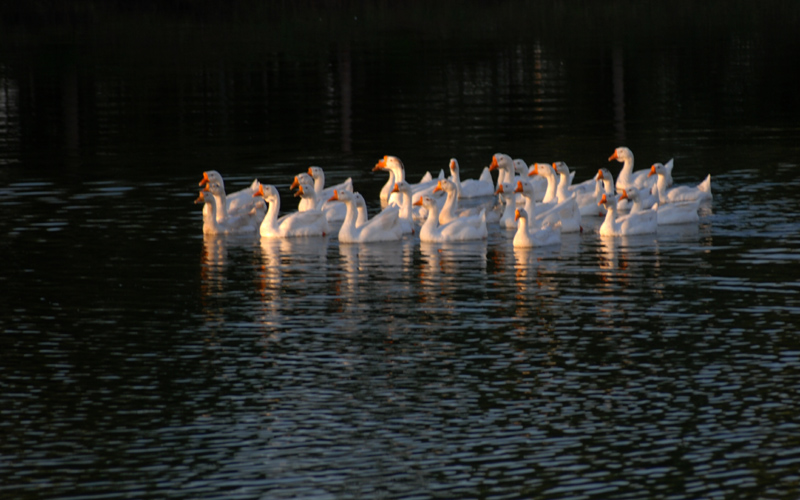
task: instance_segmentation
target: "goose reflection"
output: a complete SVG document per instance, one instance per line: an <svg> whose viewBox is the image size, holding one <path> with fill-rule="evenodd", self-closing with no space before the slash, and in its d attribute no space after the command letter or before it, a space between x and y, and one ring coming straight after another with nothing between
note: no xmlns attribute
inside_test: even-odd
<svg viewBox="0 0 800 500"><path fill-rule="evenodd" d="M366 244L352 243L340 243L339 247L342 275L339 286L339 294L349 301L358 300L359 295L373 290L377 293L402 293L401 289L407 281L401 278L411 269L413 262L413 239L404 239L396 242L378 242Z"/></svg>
<svg viewBox="0 0 800 500"><path fill-rule="evenodd" d="M303 286L302 295L310 293L308 280L296 280L284 279L288 276L304 273L311 275L318 275L323 273L327 265L327 255L328 237L304 237L275 239L265 238L260 238L261 262L258 269L256 286L261 297L261 302L264 308L265 317L271 317L278 322L285 300L286 292L296 286Z"/></svg>
<svg viewBox="0 0 800 500"><path fill-rule="evenodd" d="M437 301L458 287L471 286L476 286L480 283L484 283L487 270L487 239L466 242L452 243L438 243L420 242L420 249L422 260L419 273L420 289L422 293L421 301Z"/></svg>

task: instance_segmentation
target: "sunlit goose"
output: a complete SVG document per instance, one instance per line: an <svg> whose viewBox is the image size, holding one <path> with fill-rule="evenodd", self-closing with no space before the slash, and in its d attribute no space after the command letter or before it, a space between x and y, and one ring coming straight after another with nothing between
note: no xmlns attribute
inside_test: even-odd
<svg viewBox="0 0 800 500"><path fill-rule="evenodd" d="M582 231L580 211L574 196L564 201L540 210L535 201L535 192L531 184L524 181L518 181L515 192L520 193L524 196L525 202L524 208L529 217L527 217L528 223L538 227L542 227L548 224L554 225L560 221L562 233Z"/></svg>
<svg viewBox="0 0 800 500"><path fill-rule="evenodd" d="M630 219L618 216L616 197L603 194L599 203L606 206L606 214L605 219L599 229L600 234L606 236L622 236L655 233L657 230L657 221L655 215L649 218L639 219L638 218Z"/></svg>
<svg viewBox="0 0 800 500"><path fill-rule="evenodd" d="M295 176L291 185L290 186L290 190L294 190L298 188L302 185L309 186L309 185L313 187L314 181L312 177L306 173L300 173ZM309 210L317 209L317 198L315 197L308 196L302 197L298 205L298 211L301 212ZM295 193L294 196L300 196L299 194Z"/></svg>
<svg viewBox="0 0 800 500"><path fill-rule="evenodd" d="M408 182L405 175L404 165L400 159L394 156L387 155L377 162L372 171L388 170L390 173L389 179L381 190L380 195L381 203L386 204L392 202L396 202L397 195L391 195L395 184L402 181ZM422 194L432 192L437 183L438 179L434 180L428 172L420 183L414 184L409 182L412 192L412 200L417 200ZM442 170L439 177L444 179L444 173Z"/></svg>
<svg viewBox="0 0 800 500"><path fill-rule="evenodd" d="M515 175L515 180L525 179L533 185L536 196L536 201L541 203L546 192L547 184L546 180L542 178L530 176L530 168L524 160L518 158L513 160Z"/></svg>
<svg viewBox="0 0 800 500"><path fill-rule="evenodd" d="M496 192L502 199L504 204L504 209L498 222L501 227L508 229L516 228L517 225L515 217L516 203L516 195L514 192L514 188L511 184L505 183L499 185Z"/></svg>
<svg viewBox="0 0 800 500"><path fill-rule="evenodd" d="M641 170L634 172L634 154L626 147L618 147L609 158L608 161L616 160L624 164L616 180L616 190L631 187L635 187L641 190L650 188L654 184L653 180L648 179L649 170Z"/></svg>
<svg viewBox="0 0 800 500"><path fill-rule="evenodd" d="M658 225L666 225L692 223L697 223L699 220L698 210L700 202L696 201L694 202L674 203L670 203L662 205L655 203L651 209L656 211ZM626 196L633 202L629 214L634 214L648 209L640 202L640 192L635 188L631 188L626 191L624 190L622 196Z"/></svg>
<svg viewBox="0 0 800 500"><path fill-rule="evenodd" d="M221 221L217 221L217 202L214 196L208 191L200 191L198 198L193 202L197 204L203 203L204 207L208 206L208 213L203 215L203 234L231 234L256 232L258 225L254 223L252 217L244 216L229 216L225 219Z"/></svg>
<svg viewBox="0 0 800 500"><path fill-rule="evenodd" d="M234 218L240 219L235 225L246 224L257 228L266 212L265 202L259 199L250 204L239 204L239 209L230 212L223 186L216 180L212 180L205 184L204 191L210 193L215 201L215 216L218 223L224 226L229 219ZM204 205L204 217L208 216L206 206L210 207L210 205Z"/></svg>
<svg viewBox="0 0 800 500"><path fill-rule="evenodd" d="M399 218L404 234L415 234L415 226L414 221L411 189L409 185L405 180L399 183L396 183L393 192L398 193L400 197L399 210Z"/></svg>
<svg viewBox="0 0 800 500"><path fill-rule="evenodd" d="M260 233L263 238L284 238L310 236L324 236L329 230L328 223L323 212L317 209L312 209L301 212L295 212L279 217L281 200L278 191L274 186L259 184L259 188L253 196L260 196L268 205L268 210L260 226Z"/></svg>
<svg viewBox="0 0 800 500"><path fill-rule="evenodd" d="M548 163L534 163L528 174L529 177L540 176L546 180L546 188L541 200L541 204L544 205L555 203L558 201L557 191L559 184L559 182L555 172Z"/></svg>
<svg viewBox="0 0 800 500"><path fill-rule="evenodd" d="M515 169L514 162L509 155L501 153L497 153L492 156L492 161L489 167L490 171L498 170L498 175L496 185L498 187L502 184L515 184Z"/></svg>
<svg viewBox="0 0 800 500"><path fill-rule="evenodd" d="M257 189L259 182L255 180L247 188L228 194L223 197L215 195L217 208L221 208L224 200L226 208L226 214L236 215L242 213L249 213L254 206L261 210L262 215L265 211L264 203L260 200L254 200L252 195ZM203 172L203 179L198 183L201 187L213 182L219 184L222 193L225 193L225 185L222 176L216 170L211 170ZM205 204L203 208L204 216L210 209L209 205ZM218 211L218 218L223 217L222 212Z"/></svg>
<svg viewBox="0 0 800 500"><path fill-rule="evenodd" d="M677 186L669 188L667 185L668 181L665 166L659 163L655 163L650 169L649 176L657 175L658 179L656 184L658 195L658 201L660 205L671 203L692 202L701 202L710 201L713 196L711 190L711 175L707 175L706 179L696 186Z"/></svg>
<svg viewBox="0 0 800 500"><path fill-rule="evenodd" d="M428 215L419 232L420 241L436 243L465 241L485 239L488 235L484 210L479 217L459 217L443 225L439 224L439 207L431 195L423 195L415 204L424 206L428 211Z"/></svg>
<svg viewBox="0 0 800 500"><path fill-rule="evenodd" d="M515 210L515 218L518 222L516 232L513 239L513 246L520 248L544 246L560 244L561 240L560 222L553 226L548 223L541 227L531 227L527 220L529 216L524 209L520 208Z"/></svg>
<svg viewBox="0 0 800 500"><path fill-rule="evenodd" d="M433 194L440 192L445 192L445 203L440 207L439 218L439 223L443 225L459 217L464 217L477 216L481 213L481 208L475 209L461 209L458 202L457 189L454 182L448 179L443 179L438 181L437 186L433 189Z"/></svg>
<svg viewBox="0 0 800 500"><path fill-rule="evenodd" d="M323 169L318 166L312 166L308 168L308 175L311 176L314 181L314 187L319 199L325 202L332 196L334 190L343 191L353 191L353 183L352 178L348 178L341 183L331 186L326 187L325 182L325 175Z"/></svg>
<svg viewBox="0 0 800 500"><path fill-rule="evenodd" d="M478 179L470 179L462 180L460 174L460 167L458 162L455 158L451 158L449 166L451 174L451 180L454 184L457 190L458 197L463 199L487 196L492 196L495 190L491 173L488 167L484 167L480 176Z"/></svg>
<svg viewBox="0 0 800 500"><path fill-rule="evenodd" d="M625 200L629 200L631 205L631 210L628 214L622 215L618 214L617 221L628 221L629 226L631 224L643 227L652 226L654 223L657 227L657 212L651 208L643 206L639 190L634 187L622 190L617 201Z"/></svg>
<svg viewBox="0 0 800 500"><path fill-rule="evenodd" d="M338 236L339 241L345 243L361 243L387 241L395 241L401 239L403 233L399 221L399 207L388 207L373 218L357 226L357 201L354 193L346 191L341 192L335 191L330 200L343 202L347 208L347 213L340 229Z"/></svg>

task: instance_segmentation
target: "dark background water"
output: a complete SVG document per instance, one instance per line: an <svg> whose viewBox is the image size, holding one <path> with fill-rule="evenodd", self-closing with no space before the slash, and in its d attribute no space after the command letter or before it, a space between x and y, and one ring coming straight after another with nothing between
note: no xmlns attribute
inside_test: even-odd
<svg viewBox="0 0 800 500"><path fill-rule="evenodd" d="M798 296L800 105L798 85L800 5L794 2L477 2L461 3L311 2L150 2L9 2L0 7L0 260L0 493L8 498L407 498L797 498L800 475ZM384 176L370 170L385 153L402 157L412 180L458 157L465 176L474 177L498 150L531 162L565 160L583 180L608 163L605 159L621 144L634 150L639 168L674 157L677 183L697 182L710 172L715 195L697 227L662 228L654 237L599 239L590 220L583 234L566 235L560 249L514 250L508 233L494 227L485 243L431 247L409 237L400 245L340 246L335 238L263 243L258 237L202 237L199 207L192 204L203 170L219 169L231 191L258 179L280 187L288 211L291 176L319 164L333 183L351 177L374 211Z"/></svg>

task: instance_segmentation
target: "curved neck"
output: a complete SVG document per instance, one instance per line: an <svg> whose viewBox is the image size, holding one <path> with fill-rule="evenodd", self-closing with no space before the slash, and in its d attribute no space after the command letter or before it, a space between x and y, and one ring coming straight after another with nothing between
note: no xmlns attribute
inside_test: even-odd
<svg viewBox="0 0 800 500"><path fill-rule="evenodd" d="M401 194L401 200L400 217L407 220L411 221L413 218L412 203L412 199L411 195L407 192L403 191Z"/></svg>
<svg viewBox="0 0 800 500"><path fill-rule="evenodd" d="M623 166L621 170L617 180L622 182L627 185L629 183L629 179L633 171L634 165L634 161L633 157L626 157L624 161Z"/></svg>
<svg viewBox="0 0 800 500"><path fill-rule="evenodd" d="M448 220L455 218L458 206L457 197L456 193L447 191L446 194L446 199L444 204L441 210L441 214L448 216Z"/></svg>
<svg viewBox="0 0 800 500"><path fill-rule="evenodd" d="M661 174L657 174L658 176L656 185L658 194L659 205L664 204L666 200L667 180L665 175Z"/></svg>
<svg viewBox="0 0 800 500"><path fill-rule="evenodd" d="M204 222L203 226L204 230L204 233L214 233L218 228L217 212L217 208L216 197L212 195L211 197L205 199L205 206L209 207L208 217L204 217Z"/></svg>
<svg viewBox="0 0 800 500"><path fill-rule="evenodd" d="M398 182L392 169L387 169L389 176L388 180L382 188L380 194L381 200L388 200L396 182Z"/></svg>
<svg viewBox="0 0 800 500"><path fill-rule="evenodd" d="M435 202L431 207L425 207L428 209L428 213L427 218L423 224L423 228L427 228L427 230L434 229L439 226L439 210L438 206Z"/></svg>
<svg viewBox="0 0 800 500"><path fill-rule="evenodd" d="M278 226L277 221L278 214L280 210L280 198L273 198L272 201L267 201L268 208L265 216L261 224L261 227L276 230Z"/></svg>
<svg viewBox="0 0 800 500"><path fill-rule="evenodd" d="M559 203L565 200L570 197L569 188L570 180L568 175L563 174L559 174L559 179L555 197ZM550 191L550 182L548 182L548 194Z"/></svg>
<svg viewBox="0 0 800 500"><path fill-rule="evenodd" d="M325 181L324 174L320 172L318 176L314 179L314 188L316 193L322 193L323 190L325 185Z"/></svg>

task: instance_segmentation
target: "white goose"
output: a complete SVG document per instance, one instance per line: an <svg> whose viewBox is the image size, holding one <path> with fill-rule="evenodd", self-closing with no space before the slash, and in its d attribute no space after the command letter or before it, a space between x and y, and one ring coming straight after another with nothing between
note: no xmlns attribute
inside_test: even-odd
<svg viewBox="0 0 800 500"><path fill-rule="evenodd" d="M298 188L302 185L314 187L314 180L306 173L300 173L295 176L291 185L290 186L290 191ZM317 209L317 198L308 196L302 197L298 205L298 211L302 212L310 210ZM300 196L299 194L295 193L294 196L296 197Z"/></svg>
<svg viewBox="0 0 800 500"><path fill-rule="evenodd" d="M655 182L648 180L648 170L633 171L634 167L634 156L630 149L626 147L618 147L609 158L608 161L616 160L624 164L617 178L616 185L617 190L630 187L635 187L641 190L649 190Z"/></svg>
<svg viewBox="0 0 800 500"><path fill-rule="evenodd" d="M603 194L599 203L606 206L606 214L605 219L599 229L600 234L606 236L622 236L655 233L657 230L657 221L654 213L649 219L630 219L623 217L618 217L617 204L616 197Z"/></svg>
<svg viewBox="0 0 800 500"><path fill-rule="evenodd" d="M357 199L354 192L343 191L342 193L335 191L330 200L343 202L347 208L347 213L340 229L338 236L339 241L343 243L362 243L401 240L403 232L399 222L399 209L395 207L388 207L373 218L365 221L361 225L357 225Z"/></svg>
<svg viewBox="0 0 800 500"><path fill-rule="evenodd" d="M415 234L415 226L414 221L411 189L409 185L405 180L399 183L396 183L393 192L398 193L400 197L399 212L400 221L404 234Z"/></svg>
<svg viewBox="0 0 800 500"><path fill-rule="evenodd" d="M465 241L486 239L488 235L484 210L479 217L473 217L457 218L443 225L439 224L439 208L434 198L429 195L424 195L414 204L424 206L428 211L428 215L420 230L419 236L421 242L427 242L436 243Z"/></svg>
<svg viewBox="0 0 800 500"><path fill-rule="evenodd" d="M697 223L699 220L698 210L700 202L695 200L695 202L675 203L670 203L662 205L657 203L652 206L652 210L656 212L658 225L669 225L676 224ZM623 190L621 197L626 197L630 199L632 203L630 214L635 214L647 209L640 200L641 196L636 188L631 188L627 190Z"/></svg>
<svg viewBox="0 0 800 500"><path fill-rule="evenodd" d="M341 183L331 186L325 187L325 175L323 169L318 166L312 166L308 168L308 174L314 181L314 187L320 200L327 201L333 194L333 190L353 192L353 183L352 178L349 177Z"/></svg>
<svg viewBox="0 0 800 500"><path fill-rule="evenodd" d="M395 184L402 181L406 181L404 166L401 160L394 156L386 155L374 166L373 171L388 170L390 174L388 181L382 188L380 192L380 199L382 204L393 203L397 203L397 196L392 196L392 192ZM428 172L418 184L409 184L412 190L412 200L416 200L424 193L428 193L432 191L436 185L438 179L434 180L429 172ZM439 179L444 178L444 173L442 170L439 175Z"/></svg>
<svg viewBox="0 0 800 500"><path fill-rule="evenodd" d="M278 218L280 210L280 196L275 186L259 184L259 188L253 196L260 196L268 205L268 209L259 229L261 236L267 238L284 238L310 236L323 236L330 230L324 213L316 209L307 210L302 212L294 212Z"/></svg>
<svg viewBox="0 0 800 500"><path fill-rule="evenodd" d="M523 248L561 244L561 238L560 223L553 226L546 224L542 227L538 228L532 228L528 221L528 214L524 209L520 208L515 210L515 218L518 222L516 232L513 239L513 246L517 248Z"/></svg>
<svg viewBox="0 0 800 500"><path fill-rule="evenodd" d="M484 167L479 179L471 179L461 180L459 163L455 158L451 158L449 166L451 174L451 180L454 184L457 190L457 196L461 199L481 197L488 196L492 196L495 190L491 173L488 167Z"/></svg>
<svg viewBox="0 0 800 500"><path fill-rule="evenodd" d="M229 219L233 218L237 218L235 225L246 224L257 228L266 211L266 206L262 200L255 200L249 205L243 204L239 204L239 209L233 212L229 211L229 206L223 186L216 180L211 180L205 184L204 191L209 193L214 197L215 216L218 223L224 226ZM204 218L208 216L206 207L212 208L207 203L204 207Z"/></svg>
<svg viewBox="0 0 800 500"><path fill-rule="evenodd" d="M657 175L658 179L656 183L659 204L662 205L669 203L694 202L701 202L710 201L713 196L711 190L711 175L707 175L706 179L696 186L678 186L670 188L668 186L667 170L665 166L659 163L652 165L648 176Z"/></svg>
<svg viewBox="0 0 800 500"><path fill-rule="evenodd" d="M209 206L208 213L203 215L203 234L232 234L256 232L258 225L253 223L254 219L248 215L240 216L228 216L223 221L218 221L217 216L217 199L208 191L203 190L199 192L199 197L193 202L196 204L204 203L204 209Z"/></svg>
<svg viewBox="0 0 800 500"><path fill-rule="evenodd" d="M541 202L546 191L546 180L538 177L530 177L530 168L524 160L518 158L513 160L514 170L516 180L527 179L533 186L537 197L535 201Z"/></svg>
<svg viewBox="0 0 800 500"><path fill-rule="evenodd" d="M632 187L627 189L623 189L617 201L618 205L621 200L628 200L631 205L631 211L627 214L618 216L617 221L623 221L627 220L629 224L633 224L638 226L645 227L652 226L654 223L657 227L657 212L650 208L643 206L639 189Z"/></svg>
<svg viewBox="0 0 800 500"><path fill-rule="evenodd" d="M504 204L504 209L498 222L501 227L507 229L512 229L516 228L517 224L515 217L516 203L516 195L514 192L514 188L511 184L505 183L499 185L496 192L501 198Z"/></svg>
<svg viewBox="0 0 800 500"><path fill-rule="evenodd" d="M535 191L533 187L530 183L523 181L518 181L515 192L522 194L525 200L525 209L528 216L528 223L540 227L549 224L553 226L560 221L561 227L561 232L566 233L582 231L580 211L574 196L569 198L563 202L558 203L542 211L539 210L535 201Z"/></svg>
<svg viewBox="0 0 800 500"><path fill-rule="evenodd" d="M256 190L258 185L258 181L254 180L249 187L221 197L215 194L216 204L217 208L222 208L224 201L227 214L235 215L241 213L249 213L253 207L260 208L262 215L265 211L264 203L259 200L254 200L252 195ZM212 182L218 184L221 188L221 192L225 194L225 186L223 178L218 171L212 170L203 172L203 179L199 182L199 186L204 186ZM209 205L205 204L203 210L204 216L210 210ZM218 218L224 217L223 213L218 210Z"/></svg>
<svg viewBox="0 0 800 500"><path fill-rule="evenodd" d="M459 217L478 217L485 207L479 207L467 209L460 209L458 200L457 189L454 182L448 179L443 179L438 181L437 185L434 189L432 193L445 192L445 202L440 208L439 219L439 223L443 225Z"/></svg>

